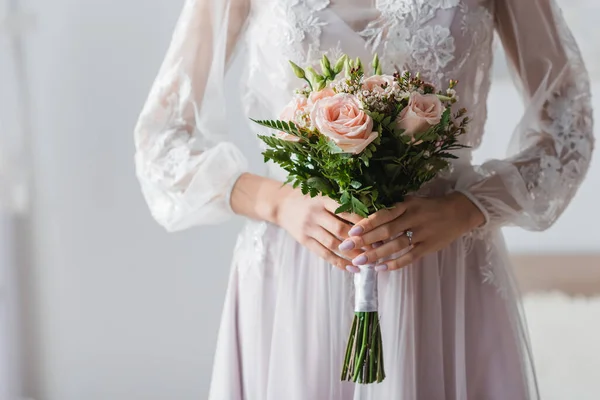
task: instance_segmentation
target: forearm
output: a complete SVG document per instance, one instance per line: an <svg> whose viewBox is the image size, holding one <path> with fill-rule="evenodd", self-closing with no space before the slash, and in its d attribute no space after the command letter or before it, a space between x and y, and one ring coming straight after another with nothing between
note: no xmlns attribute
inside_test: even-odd
<svg viewBox="0 0 600 400"><path fill-rule="evenodd" d="M277 219L278 205L291 189L289 186L282 186L281 182L249 173L245 173L240 176L233 189L231 195L231 208L236 214L245 216L252 219L261 220L273 223L277 223Z"/></svg>

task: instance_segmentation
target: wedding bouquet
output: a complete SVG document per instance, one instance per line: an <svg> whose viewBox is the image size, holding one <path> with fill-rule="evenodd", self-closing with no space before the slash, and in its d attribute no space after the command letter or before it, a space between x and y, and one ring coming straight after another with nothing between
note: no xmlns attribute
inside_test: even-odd
<svg viewBox="0 0 600 400"><path fill-rule="evenodd" d="M449 160L457 157L449 151L465 147L458 142L458 136L464 133L469 120L464 108L453 113L452 106L457 100L455 89L457 82L452 80L444 92L423 81L418 73L405 72L382 76L378 56L374 57L372 64L373 75L366 75L360 59L352 60L344 55L333 65L325 55L321 61L321 74L311 67L303 68L290 62L296 76L306 81L304 87L298 89L278 120L253 120L259 124L275 130L276 134L258 137L268 146L263 153L265 162L272 161L288 172L287 183L300 188L303 194L328 196L340 204L335 213L350 212L364 217L402 201L407 194L415 192L449 166ZM381 334L377 307L377 278L373 266L364 266L355 277L355 312L341 375L341 379L362 383L380 382L385 378Z"/></svg>

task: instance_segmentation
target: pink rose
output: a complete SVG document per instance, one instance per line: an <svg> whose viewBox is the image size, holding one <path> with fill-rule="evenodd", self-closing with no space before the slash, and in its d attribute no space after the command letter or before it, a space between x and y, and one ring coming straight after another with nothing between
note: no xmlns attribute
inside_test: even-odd
<svg viewBox="0 0 600 400"><path fill-rule="evenodd" d="M441 117L444 111L444 108L439 98L434 94L429 94L423 95L417 92L414 92L410 94L408 105L402 111L398 117L397 122L398 126L405 130L405 134L412 136L424 132L432 126L436 125L441 121Z"/></svg>
<svg viewBox="0 0 600 400"><path fill-rule="evenodd" d="M327 87L317 92L311 92L309 96L309 102L310 104L314 104L319 100L323 99L324 98L333 97L336 93L331 88Z"/></svg>
<svg viewBox="0 0 600 400"><path fill-rule="evenodd" d="M299 95L295 95L292 99L286 106L281 113L279 119L283 121L298 123L297 117L301 114L307 112L308 104L308 100L305 96ZM279 138L284 140L297 142L301 139L296 136L283 132L279 132L275 135Z"/></svg>
<svg viewBox="0 0 600 400"><path fill-rule="evenodd" d="M396 86L396 82L393 76L385 75L375 75L368 78L363 81L362 89L378 93L385 93L384 85L386 88Z"/></svg>
<svg viewBox="0 0 600 400"><path fill-rule="evenodd" d="M316 102L311 113L311 120L320 133L332 140L337 146L347 153L357 154L361 152L378 136L378 132L372 130L373 126L373 121L361 108L360 103L356 97L345 93L341 93L334 96L324 98Z"/></svg>

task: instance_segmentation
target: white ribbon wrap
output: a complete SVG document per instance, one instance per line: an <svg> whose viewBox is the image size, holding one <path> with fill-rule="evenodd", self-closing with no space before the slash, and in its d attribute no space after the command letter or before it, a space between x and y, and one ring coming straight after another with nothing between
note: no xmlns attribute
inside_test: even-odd
<svg viewBox="0 0 600 400"><path fill-rule="evenodd" d="M374 312L378 311L377 273L374 269L374 265L366 265L360 267L360 273L354 274L355 296L355 312Z"/></svg>

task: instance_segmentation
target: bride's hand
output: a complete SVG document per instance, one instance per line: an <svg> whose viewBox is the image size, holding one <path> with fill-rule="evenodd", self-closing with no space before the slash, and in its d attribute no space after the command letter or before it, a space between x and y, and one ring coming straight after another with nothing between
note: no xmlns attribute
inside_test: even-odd
<svg viewBox="0 0 600 400"><path fill-rule="evenodd" d="M359 249L370 245L374 245L372 249L362 253L353 259L353 265L377 264L377 271L395 270L409 265L427 254L439 251L461 236L484 223L484 217L480 210L463 194L457 192L438 198L425 198L409 197L403 202L388 210L382 210L359 222L350 232L350 237L339 248L344 250ZM403 233L407 231L413 231L412 247L408 237ZM399 257L394 259L387 259L399 253Z"/></svg>
<svg viewBox="0 0 600 400"><path fill-rule="evenodd" d="M360 255L362 251L356 250L343 253L348 259L340 257L338 248L342 241L349 237L348 233L354 223L360 222L362 218L354 214L344 213L336 215L334 212L340 205L328 198L319 196L312 198L303 194L297 189L289 188L279 200L276 213L275 222L284 229L301 244L337 268L344 270L351 264L349 260Z"/></svg>

